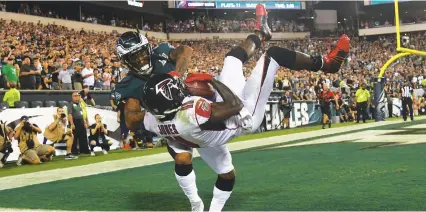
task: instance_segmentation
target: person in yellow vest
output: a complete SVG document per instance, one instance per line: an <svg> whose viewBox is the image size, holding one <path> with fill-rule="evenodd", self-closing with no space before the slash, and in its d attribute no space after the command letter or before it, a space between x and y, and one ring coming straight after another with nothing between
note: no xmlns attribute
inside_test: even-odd
<svg viewBox="0 0 426 212"><path fill-rule="evenodd" d="M87 107L87 105L83 99L81 97L80 99L80 106L82 110L83 114L83 120L85 120L85 122L88 126L89 121L88 123Z"/></svg>
<svg viewBox="0 0 426 212"><path fill-rule="evenodd" d="M366 84L364 82L356 92L355 97L356 106L357 110L357 118L356 122L359 123L360 117L362 113L362 118L364 123L365 123L368 116L367 109L368 105L371 104L370 93L366 88Z"/></svg>
<svg viewBox="0 0 426 212"><path fill-rule="evenodd" d="M67 117L65 113L63 108L59 107L58 106L56 114L53 115L54 120L51 124L47 126L44 132L44 137L50 141L54 143L66 143L66 149L67 153L65 157L65 160L76 159L78 159L78 156L75 156L71 154L72 147L73 141L73 137L72 130L66 127L67 121Z"/></svg>
<svg viewBox="0 0 426 212"><path fill-rule="evenodd" d="M18 166L22 165L22 159L33 165L40 164L44 161L51 161L52 157L55 152L54 147L47 145L42 144L38 141L37 134L42 132L40 128L35 124L31 124L28 120L28 116L22 116L20 123L16 129L15 133L15 137L18 141L18 145L21 153L20 157L18 159L17 164Z"/></svg>
<svg viewBox="0 0 426 212"><path fill-rule="evenodd" d="M16 89L16 83L14 82L9 82L10 89L5 93L3 100L3 102L6 102L8 104L9 108L14 108L15 106L15 102L19 102L20 100L20 91Z"/></svg>

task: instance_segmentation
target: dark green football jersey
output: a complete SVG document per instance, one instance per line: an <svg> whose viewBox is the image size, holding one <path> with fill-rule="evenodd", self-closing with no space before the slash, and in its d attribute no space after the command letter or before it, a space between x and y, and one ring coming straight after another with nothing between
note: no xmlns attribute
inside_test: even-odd
<svg viewBox="0 0 426 212"><path fill-rule="evenodd" d="M117 102L123 99L134 98L140 100L143 87L146 81L143 77L137 76L129 72L128 76L122 79L119 83L115 85L115 88L111 90L111 99L113 99ZM154 48L151 56L151 60L153 67L152 74L163 73L168 73L175 70L175 62L170 59L170 52L175 48L168 43L161 43L156 47Z"/></svg>

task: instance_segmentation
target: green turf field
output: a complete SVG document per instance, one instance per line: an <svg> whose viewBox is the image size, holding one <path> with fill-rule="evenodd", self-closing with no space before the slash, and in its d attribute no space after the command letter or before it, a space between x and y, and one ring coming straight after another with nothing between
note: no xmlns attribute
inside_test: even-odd
<svg viewBox="0 0 426 212"><path fill-rule="evenodd" d="M366 135L370 140L360 142L354 135L360 132L354 131L343 135L335 134L325 136L319 140L331 140L339 136L348 136L343 142L310 145L286 148L275 145L267 147L243 150L232 154L237 173L237 178L234 191L224 210L426 210L426 167L424 163L426 157L424 144L393 146L386 146L394 142L381 142L380 137L392 136L396 140L411 136L422 140L424 129L411 128L417 125L424 127L426 120L370 128ZM0 191L0 207L67 210L189 210L189 203L178 186L173 173L174 165L172 162L96 175L29 186L21 188ZM216 176L210 168L200 159L195 159L194 164L200 196L208 209ZM299 140L291 143L308 142L319 138L315 137L311 139ZM374 137L374 131L383 133Z"/></svg>

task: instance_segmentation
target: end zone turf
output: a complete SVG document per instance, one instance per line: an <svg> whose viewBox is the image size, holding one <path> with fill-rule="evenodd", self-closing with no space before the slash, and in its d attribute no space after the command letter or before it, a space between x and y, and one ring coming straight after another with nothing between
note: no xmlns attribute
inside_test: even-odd
<svg viewBox="0 0 426 212"><path fill-rule="evenodd" d="M397 210L424 210L426 193L423 187L426 175L424 144L397 146L381 148L380 136L373 135L393 136L401 141L403 136L412 137L426 123L426 119L413 122L403 122L399 121L375 123L323 130L233 143L229 145L230 149L239 151L233 152L233 159L238 175L234 193L223 210ZM0 195L7 197L8 202L2 203L2 207L15 208L82 210L98 211L125 210L189 210L189 204L174 179L172 161L153 165L113 171L106 173L33 185L0 191ZM201 159L195 158L194 162L199 190L207 209L210 201L213 185L217 177ZM318 144L318 140L331 142L326 144ZM151 156L139 157L140 162ZM21 180L21 176L10 176ZM299 146L291 146L287 144L299 144ZM77 172L79 166L72 169ZM278 147L265 149L265 147ZM37 204L43 201L43 205ZM42 174L46 172L33 173Z"/></svg>

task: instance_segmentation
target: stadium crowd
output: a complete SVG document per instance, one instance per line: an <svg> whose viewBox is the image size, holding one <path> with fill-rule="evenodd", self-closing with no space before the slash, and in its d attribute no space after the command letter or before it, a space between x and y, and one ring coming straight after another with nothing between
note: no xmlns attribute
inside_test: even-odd
<svg viewBox="0 0 426 212"><path fill-rule="evenodd" d="M255 20L254 18L242 20L235 20L213 19L205 17L201 17L199 18L195 18L195 20L175 21L169 21L167 25L167 31L174 33L189 33L193 32L210 33L217 33L240 32L253 32L255 25ZM273 19L271 22L271 30L274 32L303 32L308 30L304 24L299 24L294 21L282 20L277 19Z"/></svg>
<svg viewBox="0 0 426 212"><path fill-rule="evenodd" d="M118 33L99 33L70 30L63 26L47 25L12 21L0 20L0 27L5 30L0 31L0 53L2 64L2 73L0 87L9 88L10 82L14 82L19 89L44 89L81 90L83 86L87 86L91 89L104 89L108 90L124 77L127 71L120 63L115 52L115 44ZM332 74L310 73L306 71L293 71L281 69L276 79L275 90L291 90L295 99L301 99L314 100L319 89L318 85L320 81L329 84L333 91L338 89L344 98L351 98L353 92L363 83L371 85L380 68L395 52L395 36L381 36L373 42L362 38L353 38L351 42L352 50L340 73ZM191 46L195 51L189 72L206 72L216 75L220 72L226 51L241 42L237 40L204 40L200 41L185 41L171 43L176 46L183 43ZM400 60L390 67L385 76L388 84L392 91L388 95L397 96L397 92L403 81L410 80L416 89L426 85L426 62L422 57L412 56ZM325 54L332 49L334 38L307 38L298 40L272 41L264 45L274 45L283 46L309 54ZM411 48L421 48L426 44L425 33L414 33L409 35ZM244 67L246 75L250 75L250 70L255 66L256 56ZM159 41L152 38L151 42L154 47Z"/></svg>

